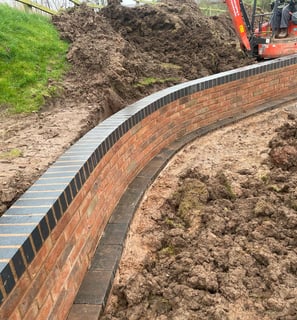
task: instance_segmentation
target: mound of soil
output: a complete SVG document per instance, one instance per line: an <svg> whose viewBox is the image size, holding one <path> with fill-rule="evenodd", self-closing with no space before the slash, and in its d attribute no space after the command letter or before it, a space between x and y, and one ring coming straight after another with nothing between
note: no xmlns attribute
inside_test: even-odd
<svg viewBox="0 0 297 320"><path fill-rule="evenodd" d="M151 93L178 83L253 63L252 59L246 58L239 49L236 37L228 14L209 18L203 15L194 1L182 1L171 0L161 2L154 6L144 5L133 7L123 7L116 1L98 12L84 5L67 10L53 17L52 21L59 31L62 38L70 42L70 47L67 57L71 66L62 83L56 84L60 89L59 97L48 99L40 112L29 115L9 115L0 110L0 146L1 150L0 163L0 214L4 212L65 150L85 133L104 119L129 104Z"/></svg>
<svg viewBox="0 0 297 320"><path fill-rule="evenodd" d="M145 319L172 320L188 319L235 320L297 320L297 212L296 189L297 178L296 157L297 149L296 120L297 110L295 105L293 114L289 113L289 120L278 129L274 139L267 141L273 131L267 125L267 121L274 123L284 120L285 114L281 111L277 111L267 116L262 115L256 120L246 120L240 124L198 140L186 148L181 154L176 156L174 160L152 187L135 218L119 270L111 299L106 312L102 317L103 320ZM166 188L172 193L168 198L160 196ZM257 130L259 139L256 147L253 141ZM176 185L171 183L178 174ZM186 166L180 174L179 166ZM224 137L224 142L220 141L219 136ZM137 258L142 249L141 259Z"/></svg>
<svg viewBox="0 0 297 320"><path fill-rule="evenodd" d="M97 12L85 6L73 9L53 17L53 22L59 30L63 39L71 42L71 47L68 54L68 59L74 67L68 76L64 87L65 97L82 103L87 101L98 106L106 117L117 111L128 104L160 89L185 81L228 70L255 62L246 57L237 46L237 39L232 28L231 20L227 14L217 17L206 18L194 1L187 1L181 5L178 1L162 1L156 5L147 5L132 7L122 6L116 3L108 6Z"/></svg>

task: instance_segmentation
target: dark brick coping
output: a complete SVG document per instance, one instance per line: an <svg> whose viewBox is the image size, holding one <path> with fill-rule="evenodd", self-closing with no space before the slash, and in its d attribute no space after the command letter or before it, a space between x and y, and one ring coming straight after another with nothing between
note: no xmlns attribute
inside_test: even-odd
<svg viewBox="0 0 297 320"><path fill-rule="evenodd" d="M258 64L229 71L195 80L166 89L151 95L123 109L101 123L89 132L63 154L42 176L36 183L30 187L24 195L11 206L0 219L0 270L2 285L0 281L0 302L11 292L17 282L42 246L43 243L48 237L98 163L111 147L127 132L147 116L171 102L191 94L234 81L292 65L297 63L297 55L263 62Z"/></svg>

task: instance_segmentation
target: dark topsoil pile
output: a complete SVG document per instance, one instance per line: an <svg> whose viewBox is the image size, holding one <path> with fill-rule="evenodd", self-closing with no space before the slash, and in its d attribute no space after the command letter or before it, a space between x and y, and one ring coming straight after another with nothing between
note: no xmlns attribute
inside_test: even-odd
<svg viewBox="0 0 297 320"><path fill-rule="evenodd" d="M238 42L232 27L231 20L227 13L218 17L204 17L194 1L185 1L167 0L152 6L142 5L135 7L125 7L115 3L108 6L98 12L84 5L70 9L52 18L53 23L59 31L62 38L70 42L70 47L67 57L72 67L58 87L62 88L59 96L48 100L41 111L32 115L14 116L2 115L0 110L1 132L0 148L4 154L15 148L21 151L22 156L17 158L0 158L0 214L4 212L68 147L99 122L129 104L149 94L178 83L254 63L253 59L245 57L238 47Z"/></svg>
<svg viewBox="0 0 297 320"><path fill-rule="evenodd" d="M189 169L179 180L179 186L172 198L167 200L161 208L154 227L149 230L154 239L151 250L143 264L143 269L128 279L127 283L120 283L114 286L113 294L116 299L102 319L107 320L134 320L138 319L181 320L297 320L297 202L296 198L297 172L297 123L293 121L282 126L269 144L269 157L265 161L269 169L268 174L260 177L255 173L244 169L237 173L242 177L240 185L241 192L237 194L232 190L231 182L222 171L210 177L200 173L198 168Z"/></svg>
<svg viewBox="0 0 297 320"><path fill-rule="evenodd" d="M107 116L117 111L124 106L160 89L179 83L253 63L256 62L244 56L238 47L238 43L228 13L218 17L205 17L197 6L194 1L179 1L171 0L162 2L156 5L143 5L132 8L114 4L108 6L98 12L84 6L66 12L58 16L53 17L53 22L60 31L62 38L71 42L71 47L67 56L73 67L66 79L65 98L73 100L97 104L99 109Z"/></svg>

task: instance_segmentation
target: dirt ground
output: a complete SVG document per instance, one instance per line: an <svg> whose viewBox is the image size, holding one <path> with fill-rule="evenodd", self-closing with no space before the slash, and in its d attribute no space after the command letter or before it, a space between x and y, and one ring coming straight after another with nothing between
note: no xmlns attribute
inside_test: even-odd
<svg viewBox="0 0 297 320"><path fill-rule="evenodd" d="M296 200L297 184L297 103L255 116L202 137L187 146L172 159L147 192L133 220L110 300L102 320L141 320L145 319L168 320L297 320L297 204Z"/></svg>
<svg viewBox="0 0 297 320"><path fill-rule="evenodd" d="M256 62L245 57L240 50L228 14L217 17L205 18L193 1L181 1L169 0L154 6L145 5L132 8L113 4L98 12L84 6L64 12L52 19L62 38L70 43L68 58L71 68L61 83L58 83L60 95L54 98L48 99L41 111L30 115L9 115L0 107L0 216L58 157L87 131L104 119L127 105L151 93L172 85Z"/></svg>

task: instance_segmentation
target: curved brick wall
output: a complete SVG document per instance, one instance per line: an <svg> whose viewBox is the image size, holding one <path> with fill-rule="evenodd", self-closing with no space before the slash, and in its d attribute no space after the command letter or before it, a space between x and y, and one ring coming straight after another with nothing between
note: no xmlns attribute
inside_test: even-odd
<svg viewBox="0 0 297 320"><path fill-rule="evenodd" d="M65 319L68 313L106 225L113 211L130 183L145 165L164 148L176 140L202 128L212 129L223 124L226 120L258 111L257 107L271 107L271 101L285 102L296 98L297 78L297 54L290 57L269 61L196 80L169 88L147 97L127 107L104 121L89 132L58 159L34 185L0 218L0 298L1 302L0 319Z"/></svg>

